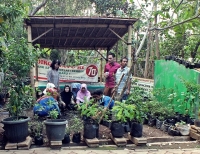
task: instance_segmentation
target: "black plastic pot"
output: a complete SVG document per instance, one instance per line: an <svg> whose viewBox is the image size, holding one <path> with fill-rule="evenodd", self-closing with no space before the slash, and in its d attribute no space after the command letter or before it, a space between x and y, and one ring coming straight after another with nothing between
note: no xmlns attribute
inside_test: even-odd
<svg viewBox="0 0 200 154"><path fill-rule="evenodd" d="M191 125L195 125L194 124L195 119L193 118L188 117L186 120L186 123Z"/></svg>
<svg viewBox="0 0 200 154"><path fill-rule="evenodd" d="M200 68L200 63L196 63L194 64L195 66L193 67L197 68Z"/></svg>
<svg viewBox="0 0 200 154"><path fill-rule="evenodd" d="M188 68L190 64L188 63L190 62L185 62L185 67Z"/></svg>
<svg viewBox="0 0 200 154"><path fill-rule="evenodd" d="M169 118L165 121L170 125L175 125L176 121L176 119L174 118Z"/></svg>
<svg viewBox="0 0 200 154"><path fill-rule="evenodd" d="M41 146L39 145L43 145L43 136L36 136L34 137L35 145Z"/></svg>
<svg viewBox="0 0 200 154"><path fill-rule="evenodd" d="M148 124L148 119L146 118L144 118L143 124Z"/></svg>
<svg viewBox="0 0 200 154"><path fill-rule="evenodd" d="M17 118L21 120L17 120L16 121L17 117L12 117L4 119L3 119L2 123L4 124L5 135L8 141L8 142L15 143L21 142L26 140L26 138L28 135L28 121L31 119L25 116L19 116L21 117Z"/></svg>
<svg viewBox="0 0 200 154"><path fill-rule="evenodd" d="M163 123L164 122L158 119L156 119L156 128L159 129L160 129Z"/></svg>
<svg viewBox="0 0 200 154"><path fill-rule="evenodd" d="M179 136L180 134L180 132L178 130L174 129L172 129L174 128L170 126L168 129L168 134L172 136Z"/></svg>
<svg viewBox="0 0 200 154"><path fill-rule="evenodd" d="M101 124L109 128L111 127L111 122L110 122L103 120L102 120Z"/></svg>
<svg viewBox="0 0 200 154"><path fill-rule="evenodd" d="M117 122L112 122L110 130L111 130L111 133L113 137L123 137L124 133L124 128L122 124L123 123Z"/></svg>
<svg viewBox="0 0 200 154"><path fill-rule="evenodd" d="M164 122L162 126L163 126L163 130L164 132L168 132L168 128L171 126L169 124Z"/></svg>
<svg viewBox="0 0 200 154"><path fill-rule="evenodd" d="M132 122L131 126L130 135L134 137L142 137L143 128L143 124L138 123L136 122Z"/></svg>
<svg viewBox="0 0 200 154"><path fill-rule="evenodd" d="M90 123L85 123L84 126L84 135L83 133L84 138L91 139L98 137L98 132L97 131L99 127L99 125L98 124Z"/></svg>
<svg viewBox="0 0 200 154"><path fill-rule="evenodd" d="M193 64L189 64L189 67L190 69L194 69L195 65Z"/></svg>
<svg viewBox="0 0 200 154"><path fill-rule="evenodd" d="M64 139L62 141L63 144L67 144L70 143L70 134L65 134Z"/></svg>
<svg viewBox="0 0 200 154"><path fill-rule="evenodd" d="M152 127L156 125L156 119L155 118L151 118L151 116L148 120L148 125Z"/></svg>
<svg viewBox="0 0 200 154"><path fill-rule="evenodd" d="M128 121L127 123L124 123L123 125L125 133L126 132L130 132L130 126Z"/></svg>
<svg viewBox="0 0 200 154"><path fill-rule="evenodd" d="M76 143L80 143L81 139L81 133L75 133L74 135L73 133L72 142Z"/></svg>

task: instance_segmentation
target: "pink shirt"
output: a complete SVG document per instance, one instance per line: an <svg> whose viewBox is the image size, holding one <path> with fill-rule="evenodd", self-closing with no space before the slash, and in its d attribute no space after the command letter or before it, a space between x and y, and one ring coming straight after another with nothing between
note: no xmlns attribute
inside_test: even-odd
<svg viewBox="0 0 200 154"><path fill-rule="evenodd" d="M112 66L110 63L108 63L106 64L104 69L104 73L107 72L109 72L109 75L106 79L105 86L111 88L115 87L115 75L118 68L120 68L120 64L119 64L116 62L114 62Z"/></svg>

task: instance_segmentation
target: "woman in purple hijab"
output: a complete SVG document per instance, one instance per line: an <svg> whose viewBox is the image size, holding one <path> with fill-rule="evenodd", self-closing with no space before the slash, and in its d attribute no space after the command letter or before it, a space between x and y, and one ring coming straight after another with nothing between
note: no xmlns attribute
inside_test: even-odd
<svg viewBox="0 0 200 154"><path fill-rule="evenodd" d="M91 96L91 94L87 89L87 85L85 84L81 84L81 88L78 92L77 94L76 101L77 105L79 105L79 104L84 102L85 98L87 100L89 100Z"/></svg>

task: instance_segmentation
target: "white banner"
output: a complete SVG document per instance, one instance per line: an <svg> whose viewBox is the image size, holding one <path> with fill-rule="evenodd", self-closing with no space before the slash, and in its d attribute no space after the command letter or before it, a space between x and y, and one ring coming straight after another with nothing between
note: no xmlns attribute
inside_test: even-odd
<svg viewBox="0 0 200 154"><path fill-rule="evenodd" d="M70 66L65 66L61 65L59 68L60 80L60 82L73 82L77 81L94 82L98 82L98 66L95 64L90 64L88 65ZM51 61L49 60L43 59L39 59L38 62L38 80L43 81L47 81L47 73L50 69L50 67ZM34 71L34 78L36 77L35 72L35 68Z"/></svg>

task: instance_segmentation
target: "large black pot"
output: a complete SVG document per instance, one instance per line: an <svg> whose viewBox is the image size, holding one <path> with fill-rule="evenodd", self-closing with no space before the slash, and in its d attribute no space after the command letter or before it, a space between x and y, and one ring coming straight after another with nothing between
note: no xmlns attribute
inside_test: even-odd
<svg viewBox="0 0 200 154"><path fill-rule="evenodd" d="M112 122L111 126L110 130L111 128L111 133L113 137L123 137L124 133L124 128L122 123L118 122Z"/></svg>
<svg viewBox="0 0 200 154"><path fill-rule="evenodd" d="M143 125L139 123L135 122L132 122L131 126L130 135L134 137L142 137L143 127Z"/></svg>
<svg viewBox="0 0 200 154"><path fill-rule="evenodd" d="M62 141L64 138L66 126L67 122L68 124L67 120L63 119L54 119L52 120L45 120L44 122L46 126L46 131L47 137L49 140L50 141Z"/></svg>
<svg viewBox="0 0 200 154"><path fill-rule="evenodd" d="M26 138L28 135L28 120L29 122L30 118L25 116L20 116L19 118L18 116L19 121L18 119L17 121L17 117L12 117L4 119L3 119L2 123L4 124L5 135L8 141L8 142L15 143L21 142L26 140Z"/></svg>

